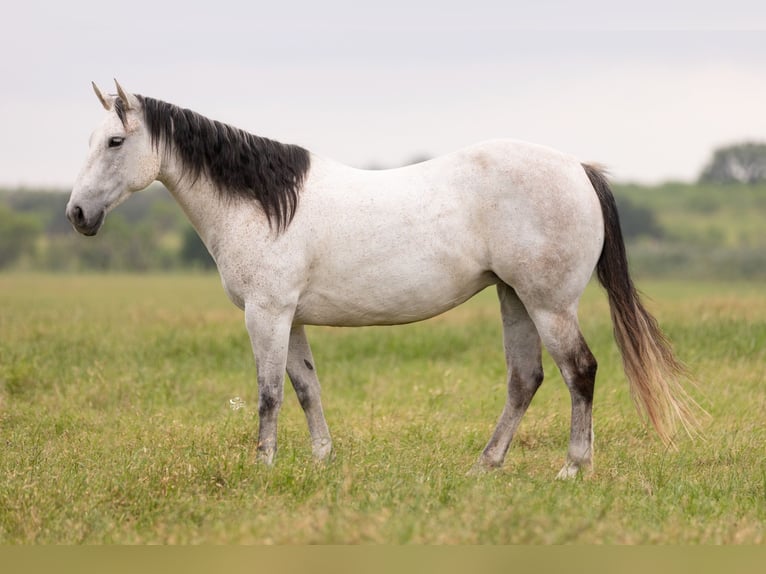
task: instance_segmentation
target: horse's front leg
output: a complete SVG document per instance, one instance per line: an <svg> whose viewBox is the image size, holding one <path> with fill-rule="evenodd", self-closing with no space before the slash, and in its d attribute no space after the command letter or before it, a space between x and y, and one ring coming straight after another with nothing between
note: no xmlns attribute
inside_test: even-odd
<svg viewBox="0 0 766 574"><path fill-rule="evenodd" d="M256 364L259 398L259 424L257 450L257 459L268 465L272 465L277 449L277 423L278 415L283 399L284 382L292 317L292 313L282 310L278 312L264 305L245 303L245 320L251 343Z"/></svg>

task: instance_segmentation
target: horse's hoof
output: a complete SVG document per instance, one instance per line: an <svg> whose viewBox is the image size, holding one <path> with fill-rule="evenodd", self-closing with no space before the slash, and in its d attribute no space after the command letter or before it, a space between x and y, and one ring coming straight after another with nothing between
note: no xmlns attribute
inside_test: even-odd
<svg viewBox="0 0 766 574"><path fill-rule="evenodd" d="M556 480L571 480L579 476L589 473L592 469L590 464L579 464L568 459L567 461L556 476Z"/></svg>
<svg viewBox="0 0 766 574"><path fill-rule="evenodd" d="M466 476L472 477L483 476L495 471L496 471L501 467L498 465L493 465L481 460L476 462L466 474Z"/></svg>
<svg viewBox="0 0 766 574"><path fill-rule="evenodd" d="M276 449L259 449L256 456L256 462L260 465L268 467L272 467L274 464Z"/></svg>
<svg viewBox="0 0 766 574"><path fill-rule="evenodd" d="M314 461L321 464L331 462L334 458L334 452L332 448L332 441L320 441L312 445L312 453Z"/></svg>

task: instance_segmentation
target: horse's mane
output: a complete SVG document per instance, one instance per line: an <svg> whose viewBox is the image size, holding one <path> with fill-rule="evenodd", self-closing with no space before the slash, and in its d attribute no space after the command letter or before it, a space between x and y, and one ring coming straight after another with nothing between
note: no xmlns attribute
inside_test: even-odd
<svg viewBox="0 0 766 574"><path fill-rule="evenodd" d="M305 149L295 145L283 144L207 118L195 112L150 97L136 96L142 103L144 117L153 145L158 148L163 144L165 151L177 153L187 173L183 176L195 181L202 175L208 177L221 196L257 200L261 205L270 224L283 231L292 220L297 209L300 189L310 166L310 153ZM125 114L123 102L118 98L114 109L124 124Z"/></svg>

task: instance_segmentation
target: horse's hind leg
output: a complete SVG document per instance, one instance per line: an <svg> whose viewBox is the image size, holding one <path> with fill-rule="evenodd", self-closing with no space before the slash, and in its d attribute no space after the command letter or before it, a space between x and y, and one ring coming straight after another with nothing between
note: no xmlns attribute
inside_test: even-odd
<svg viewBox="0 0 766 574"><path fill-rule="evenodd" d="M580 332L575 305L568 310L555 312L530 309L539 333L547 349L556 363L569 390L571 398L571 419L570 438L566 463L559 472L557 478L572 478L581 470L590 470L592 466L593 448L592 408L597 363Z"/></svg>
<svg viewBox="0 0 766 574"><path fill-rule="evenodd" d="M503 335L508 381L506 402L502 413L494 431L479 460L479 466L486 468L495 468L501 466L519 424L543 379L540 337L526 309L512 288L503 283L499 283L497 289L501 307Z"/></svg>
<svg viewBox="0 0 766 574"><path fill-rule="evenodd" d="M311 350L302 325L297 325L292 327L290 334L287 361L287 372L306 417L312 444L314 458L321 461L326 459L331 454L332 443L328 427L323 412L320 395L320 387Z"/></svg>

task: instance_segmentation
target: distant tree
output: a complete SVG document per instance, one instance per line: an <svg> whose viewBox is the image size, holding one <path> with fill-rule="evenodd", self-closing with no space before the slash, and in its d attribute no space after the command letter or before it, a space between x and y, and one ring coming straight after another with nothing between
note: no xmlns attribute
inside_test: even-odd
<svg viewBox="0 0 766 574"><path fill-rule="evenodd" d="M657 238L662 238L664 234L662 228L656 219L654 210L636 205L626 197L616 194L615 199L617 204L621 227L624 238L628 240L643 236Z"/></svg>
<svg viewBox="0 0 766 574"><path fill-rule="evenodd" d="M766 181L766 143L746 142L716 149L711 160L701 173L699 180L702 183L739 183L754 184Z"/></svg>
<svg viewBox="0 0 766 574"><path fill-rule="evenodd" d="M180 255L184 265L206 269L211 269L215 268L215 263L204 244L193 227L188 226L183 233L181 250Z"/></svg>
<svg viewBox="0 0 766 574"><path fill-rule="evenodd" d="M40 235L43 227L40 221L32 215L15 213L4 204L0 204L0 268L8 267L17 261L21 256L34 250L35 243Z"/></svg>
<svg viewBox="0 0 766 574"><path fill-rule="evenodd" d="M60 191L16 190L3 195L7 204L14 212L33 215L43 224L45 233L67 231L71 229L71 225L64 215L66 204L68 200L68 194Z"/></svg>

